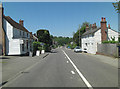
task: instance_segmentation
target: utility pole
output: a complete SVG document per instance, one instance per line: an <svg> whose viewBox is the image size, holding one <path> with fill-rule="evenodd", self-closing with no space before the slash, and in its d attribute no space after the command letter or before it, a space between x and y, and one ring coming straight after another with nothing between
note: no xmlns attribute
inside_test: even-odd
<svg viewBox="0 0 120 89"><path fill-rule="evenodd" d="M80 24L79 26L79 47L80 45Z"/></svg>

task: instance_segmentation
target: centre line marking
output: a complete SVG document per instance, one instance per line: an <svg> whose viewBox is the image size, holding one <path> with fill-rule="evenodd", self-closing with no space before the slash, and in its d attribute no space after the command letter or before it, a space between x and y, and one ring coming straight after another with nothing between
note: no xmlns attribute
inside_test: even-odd
<svg viewBox="0 0 120 89"><path fill-rule="evenodd" d="M77 72L84 82L89 89L93 89L92 85L90 84L84 76L77 67L72 61L69 57L65 52L66 51L62 50L63 52L71 63Z"/></svg>
<svg viewBox="0 0 120 89"><path fill-rule="evenodd" d="M69 63L69 61L66 62Z"/></svg>
<svg viewBox="0 0 120 89"><path fill-rule="evenodd" d="M70 72L73 74L75 74L75 72L73 71Z"/></svg>

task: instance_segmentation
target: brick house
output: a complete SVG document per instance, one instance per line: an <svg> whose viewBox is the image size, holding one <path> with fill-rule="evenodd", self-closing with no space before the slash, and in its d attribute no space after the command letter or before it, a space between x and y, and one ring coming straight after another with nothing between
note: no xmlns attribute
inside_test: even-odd
<svg viewBox="0 0 120 89"><path fill-rule="evenodd" d="M2 2L0 5L0 55L5 54L5 31L3 29L3 15L4 11L3 13L4 9L2 6Z"/></svg>
<svg viewBox="0 0 120 89"><path fill-rule="evenodd" d="M0 36L3 38L1 39L0 40L1 50L2 50L1 52L5 55L22 55L30 52L31 50L32 44L33 40L34 42L32 34L24 27L24 22L23 20L19 20L19 23L15 22L11 17L7 16L4 15L4 8L2 7L2 3L0 6L0 29L2 33L3 34L0 34Z"/></svg>
<svg viewBox="0 0 120 89"><path fill-rule="evenodd" d="M118 37L119 33L116 31L112 29L111 30L110 23L107 28L107 23L106 18L103 18L102 16L101 20L100 24L101 22L101 27L97 28L96 23L92 24L92 26L88 27L90 26L86 26L86 31L82 36L82 49L83 51L87 51L89 53L96 54L97 50L97 44L101 44L103 41L107 41L112 40L111 38L112 36L112 38L115 37L115 41L118 41Z"/></svg>

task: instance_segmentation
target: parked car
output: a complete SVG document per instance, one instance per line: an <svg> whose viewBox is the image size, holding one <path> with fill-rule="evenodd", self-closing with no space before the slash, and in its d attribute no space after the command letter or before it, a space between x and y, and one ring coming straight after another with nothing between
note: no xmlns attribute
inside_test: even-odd
<svg viewBox="0 0 120 89"><path fill-rule="evenodd" d="M82 49L78 46L77 45L74 49L74 52L82 52Z"/></svg>
<svg viewBox="0 0 120 89"><path fill-rule="evenodd" d="M87 53L87 49L85 47L83 52L86 53Z"/></svg>

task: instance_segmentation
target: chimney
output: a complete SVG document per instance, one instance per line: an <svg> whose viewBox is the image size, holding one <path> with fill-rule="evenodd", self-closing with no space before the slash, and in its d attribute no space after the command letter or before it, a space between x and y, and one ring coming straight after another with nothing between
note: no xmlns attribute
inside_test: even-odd
<svg viewBox="0 0 120 89"><path fill-rule="evenodd" d="M2 31L1 28L2 30L3 24L2 26L3 22L3 7L1 2L0 4L0 31ZM1 33L3 32L0 32ZM0 38L1 38L1 37L0 36Z"/></svg>
<svg viewBox="0 0 120 89"><path fill-rule="evenodd" d="M23 26L24 26L24 21L23 20L19 20L19 24Z"/></svg>
<svg viewBox="0 0 120 89"><path fill-rule="evenodd" d="M87 23L86 25L86 31L90 30L89 29L89 27Z"/></svg>
<svg viewBox="0 0 120 89"><path fill-rule="evenodd" d="M102 16L101 21L103 21L103 17Z"/></svg>
<svg viewBox="0 0 120 89"><path fill-rule="evenodd" d="M107 26L106 25L107 21L106 23L106 18L103 18L102 16L101 21L101 41L104 42L102 41L107 41L107 31L106 33L107 30Z"/></svg>
<svg viewBox="0 0 120 89"><path fill-rule="evenodd" d="M92 24L92 29L94 26L94 24Z"/></svg>
<svg viewBox="0 0 120 89"><path fill-rule="evenodd" d="M90 30L92 28L92 24L90 24Z"/></svg>
<svg viewBox="0 0 120 89"><path fill-rule="evenodd" d="M93 25L92 23L92 29L98 28L97 27L95 22Z"/></svg>
<svg viewBox="0 0 120 89"><path fill-rule="evenodd" d="M4 10L1 2L0 4L0 31L2 31L1 29L3 29L3 14ZM3 32L0 32L1 33ZM0 36L0 38L1 38L1 37Z"/></svg>
<svg viewBox="0 0 120 89"><path fill-rule="evenodd" d="M94 25L96 27L97 27L95 22Z"/></svg>
<svg viewBox="0 0 120 89"><path fill-rule="evenodd" d="M3 26L3 21L4 9L2 3L0 3L0 45L2 45L2 52L4 56L5 54L5 49L6 51L5 45L6 47L5 42L5 32Z"/></svg>
<svg viewBox="0 0 120 89"><path fill-rule="evenodd" d="M108 24L108 28L111 29L110 24Z"/></svg>

